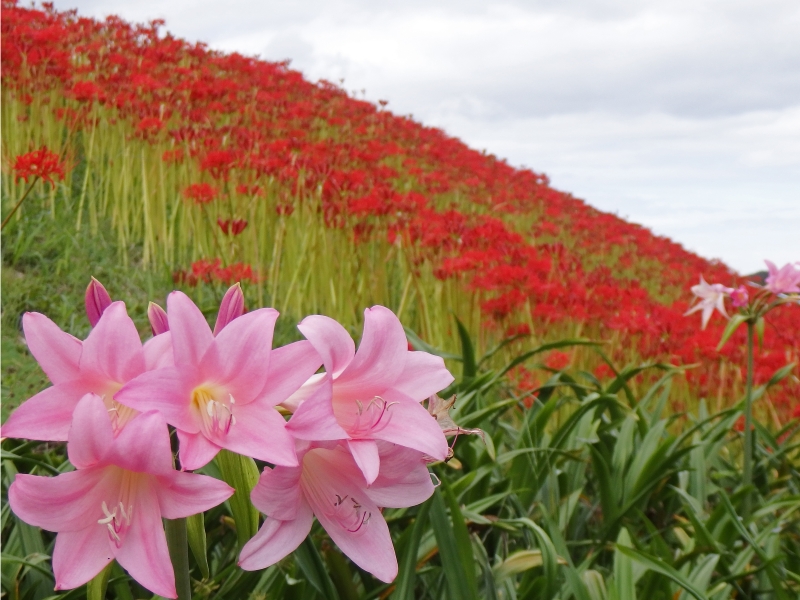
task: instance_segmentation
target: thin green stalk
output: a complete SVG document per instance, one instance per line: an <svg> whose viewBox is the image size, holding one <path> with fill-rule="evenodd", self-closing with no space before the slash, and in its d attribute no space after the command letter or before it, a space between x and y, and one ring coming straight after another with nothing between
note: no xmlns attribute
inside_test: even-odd
<svg viewBox="0 0 800 600"><path fill-rule="evenodd" d="M753 479L753 464L752 449L753 443L752 420L752 393L754 360L753 356L754 348L754 329L755 323L751 320L747 320L747 370L745 399L744 462L743 485L746 489L752 485ZM751 492L747 491L744 498L744 508L743 512L745 518L749 517L751 510Z"/></svg>
<svg viewBox="0 0 800 600"><path fill-rule="evenodd" d="M20 199L12 209L10 213L5 218L0 226L0 231L5 228L6 225L25 199L28 196L36 182L38 181L39 177L35 175L34 179Z"/></svg>
<svg viewBox="0 0 800 600"><path fill-rule="evenodd" d="M189 572L187 528L185 518L178 519L165 519L166 527L166 534L169 552L175 574L175 580L178 600L191 600L192 596L191 589L191 584Z"/></svg>

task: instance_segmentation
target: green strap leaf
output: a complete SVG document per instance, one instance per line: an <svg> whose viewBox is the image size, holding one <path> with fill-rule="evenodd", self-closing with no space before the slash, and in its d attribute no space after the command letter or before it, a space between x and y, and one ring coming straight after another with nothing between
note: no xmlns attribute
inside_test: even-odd
<svg viewBox="0 0 800 600"><path fill-rule="evenodd" d="M207 557L207 546L206 533L203 513L199 513L186 518L188 544L204 578L207 579L210 577L210 572Z"/></svg>
<svg viewBox="0 0 800 600"><path fill-rule="evenodd" d="M398 576L396 580L396 587L392 596L392 600L414 600L415 596L414 592L416 576L417 559L422 536L428 524L428 517L433 500L427 500L420 508L413 526L410 537L404 549L400 560Z"/></svg>
<svg viewBox="0 0 800 600"><path fill-rule="evenodd" d="M250 501L250 493L258 481L259 477L258 469L253 459L224 449L217 454L216 460L223 480L234 488L235 492L228 501L235 521L240 551L258 530L259 520L259 514Z"/></svg>
<svg viewBox="0 0 800 600"><path fill-rule="evenodd" d="M662 574L680 586L698 600L708 600L704 593L695 588L683 575L671 566L660 559L634 548L627 547L623 545L617 545L616 550L636 562L655 572Z"/></svg>
<svg viewBox="0 0 800 600"><path fill-rule="evenodd" d="M462 559L450 520L447 515L444 500L438 488L434 493L431 502L430 519L438 545L442 566L449 591L449 597L467 600L473 599L477 600L477 596L467 581L466 566L462 563Z"/></svg>
<svg viewBox="0 0 800 600"><path fill-rule="evenodd" d="M741 324L745 323L748 319L744 314L735 314L729 321L725 329L716 350L719 351L738 328Z"/></svg>
<svg viewBox="0 0 800 600"><path fill-rule="evenodd" d="M92 579L87 583L87 600L104 600L107 588L113 561L112 561Z"/></svg>
<svg viewBox="0 0 800 600"><path fill-rule="evenodd" d="M310 537L307 537L301 545L294 551L294 557L301 570L313 587L327 600L339 600L339 594L328 572L318 551Z"/></svg>

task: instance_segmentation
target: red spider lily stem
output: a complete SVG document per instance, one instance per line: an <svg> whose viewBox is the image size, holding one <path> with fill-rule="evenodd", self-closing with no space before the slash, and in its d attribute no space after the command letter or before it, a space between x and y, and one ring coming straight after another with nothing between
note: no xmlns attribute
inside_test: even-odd
<svg viewBox="0 0 800 600"><path fill-rule="evenodd" d="M201 211L205 216L209 224L209 227L212 233L213 240L218 252L221 257L225 255L220 244L216 229L215 224L210 214L207 210L205 204L200 204Z"/></svg>
<svg viewBox="0 0 800 600"><path fill-rule="evenodd" d="M10 212L5 218L0 226L0 231L2 231L25 199L29 194L40 177L36 176L26 190L20 199L15 205Z"/></svg>

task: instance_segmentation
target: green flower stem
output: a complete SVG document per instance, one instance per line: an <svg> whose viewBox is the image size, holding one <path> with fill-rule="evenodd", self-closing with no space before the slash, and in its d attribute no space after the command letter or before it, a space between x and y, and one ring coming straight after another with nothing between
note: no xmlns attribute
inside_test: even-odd
<svg viewBox="0 0 800 600"><path fill-rule="evenodd" d="M744 424L744 463L743 484L745 488L749 488L753 482L753 455L752 408L752 395L754 360L754 332L755 324L752 319L748 319L747 324L747 367L745 401ZM750 516L751 508L751 493L749 490L745 493L743 511L745 519Z"/></svg>
<svg viewBox="0 0 800 600"><path fill-rule="evenodd" d="M0 226L0 231L5 228L7 224L29 194L40 177L35 176L32 182L28 187L20 199L15 205L10 212L5 218Z"/></svg>
<svg viewBox="0 0 800 600"><path fill-rule="evenodd" d="M165 519L166 527L166 534L169 552L175 574L176 588L178 596L178 600L191 600L192 597L189 571L188 550L187 530L185 517L178 519Z"/></svg>

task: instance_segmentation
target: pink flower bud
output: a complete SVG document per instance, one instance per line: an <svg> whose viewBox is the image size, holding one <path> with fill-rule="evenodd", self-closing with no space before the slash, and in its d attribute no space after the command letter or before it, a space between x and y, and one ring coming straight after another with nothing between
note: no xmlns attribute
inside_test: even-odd
<svg viewBox="0 0 800 600"><path fill-rule="evenodd" d="M732 305L737 308L742 307L747 305L749 301L749 295L745 285L741 285L730 294L732 301Z"/></svg>
<svg viewBox="0 0 800 600"><path fill-rule="evenodd" d="M213 332L214 336L218 335L221 330L234 319L241 316L245 312L243 292L238 282L230 287L223 298L219 310L214 330Z"/></svg>
<svg viewBox="0 0 800 600"><path fill-rule="evenodd" d="M107 307L111 305L112 300L106 289L99 281L92 277L91 281L87 287L85 295L85 306L88 319L93 328L99 322L100 318Z"/></svg>
<svg viewBox="0 0 800 600"><path fill-rule="evenodd" d="M148 308L147 313L153 335L158 335L169 331L169 325L166 311L156 303L150 302Z"/></svg>

